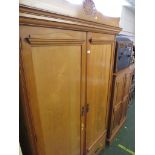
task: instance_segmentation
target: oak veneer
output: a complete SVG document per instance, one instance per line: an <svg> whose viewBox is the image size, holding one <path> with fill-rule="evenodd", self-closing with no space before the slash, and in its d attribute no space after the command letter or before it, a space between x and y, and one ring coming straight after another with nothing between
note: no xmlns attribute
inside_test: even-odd
<svg viewBox="0 0 155 155"><path fill-rule="evenodd" d="M91 18L86 19L86 17L81 18L64 15L32 7L20 5L20 85L21 103L25 125L29 141L30 151L32 155L96 155L105 147L105 143L107 131L107 124L109 108L110 94L112 79L112 74L114 51L115 34L121 31L117 24L117 18L113 23L111 18L108 23L108 17L105 23L99 19L98 22Z"/></svg>

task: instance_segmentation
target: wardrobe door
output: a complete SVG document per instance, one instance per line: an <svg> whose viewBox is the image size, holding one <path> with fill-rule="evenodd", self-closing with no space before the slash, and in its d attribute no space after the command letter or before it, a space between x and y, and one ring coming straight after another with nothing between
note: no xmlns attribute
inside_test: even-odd
<svg viewBox="0 0 155 155"><path fill-rule="evenodd" d="M32 122L31 127L33 133L31 133L34 137L38 155L78 155L82 154L83 150L83 129L81 129L81 123L83 123L83 119L81 116L81 108L84 104L85 100L85 74L86 42L85 44L86 33L82 32L69 31L65 30L20 26L21 44L20 59L21 65L21 75L24 75L23 82L25 86L25 93L27 94L26 105L28 108L29 118Z"/></svg>
<svg viewBox="0 0 155 155"><path fill-rule="evenodd" d="M104 148L107 129L107 123L109 104L109 98L112 75L113 57L114 52L113 50L114 42L113 44L114 38L114 36L110 35L100 34L94 33L92 34L88 34L88 38L87 57L87 106L88 104L87 110L89 107L89 112L87 113L86 124L86 148L87 154L98 154L100 150Z"/></svg>

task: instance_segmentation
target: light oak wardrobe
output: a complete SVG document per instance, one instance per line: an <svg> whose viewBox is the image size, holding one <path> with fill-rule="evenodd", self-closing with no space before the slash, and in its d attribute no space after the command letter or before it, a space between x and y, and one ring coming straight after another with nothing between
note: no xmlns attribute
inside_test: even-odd
<svg viewBox="0 0 155 155"><path fill-rule="evenodd" d="M29 3L26 1L21 1L20 8L20 109L20 131L21 147L29 149L29 154L36 155L91 155L98 154L105 146L107 130L108 116L110 96L112 80L112 72L114 57L115 35L121 30L118 26L119 18L111 18L105 17L92 7L90 1L85 1L82 7L78 7L62 0L54 1L48 3L49 9L39 6L40 3ZM59 5L60 10L53 10L54 5ZM88 12L88 5L93 10L89 16ZM61 11L65 8L66 12ZM70 8L70 14L68 11Z"/></svg>

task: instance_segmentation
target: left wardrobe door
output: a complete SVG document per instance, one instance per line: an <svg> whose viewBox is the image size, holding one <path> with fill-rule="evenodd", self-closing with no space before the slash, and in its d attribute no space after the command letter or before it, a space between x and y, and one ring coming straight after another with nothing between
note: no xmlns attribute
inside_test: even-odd
<svg viewBox="0 0 155 155"><path fill-rule="evenodd" d="M83 151L83 141L84 133L83 129L80 124L84 124L84 119L81 115L81 108L85 102L85 77L86 43L85 44L86 37L86 33L82 32L54 29L33 27L29 26L20 26L20 76L22 88L22 93L23 103L26 108L24 109L27 114L28 119L31 124L29 124L30 128L30 133L36 147L37 155L80 155Z"/></svg>

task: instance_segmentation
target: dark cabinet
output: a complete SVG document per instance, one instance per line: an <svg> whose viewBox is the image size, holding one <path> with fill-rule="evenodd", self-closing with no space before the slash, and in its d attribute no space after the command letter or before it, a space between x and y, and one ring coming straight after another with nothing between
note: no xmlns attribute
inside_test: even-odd
<svg viewBox="0 0 155 155"><path fill-rule="evenodd" d="M124 123L126 119L127 112L129 100L129 94L131 85L132 75L132 74L134 70L134 66L132 65L127 68L123 70L119 71L121 72L114 73L113 78L113 85L112 92L110 109L109 118L109 125L107 139L108 143L111 143L118 132Z"/></svg>
<svg viewBox="0 0 155 155"><path fill-rule="evenodd" d="M131 58L133 47L133 42L127 38L119 36L117 36L116 39L116 50L115 61L115 65L114 72L117 72L129 66L131 62Z"/></svg>

